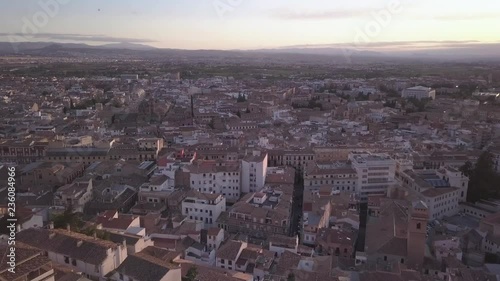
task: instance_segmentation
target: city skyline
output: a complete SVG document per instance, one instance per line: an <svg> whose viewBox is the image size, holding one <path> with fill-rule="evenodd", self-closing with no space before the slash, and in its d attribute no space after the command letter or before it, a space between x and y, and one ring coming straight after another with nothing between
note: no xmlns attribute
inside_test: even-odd
<svg viewBox="0 0 500 281"><path fill-rule="evenodd" d="M453 1L445 0L438 3L426 0L417 2L408 0L390 1L358 1L351 3L324 1L265 1L260 0L248 1L211 0L203 1L107 1L103 3L99 1L51 0L39 1L29 0L22 3L12 2L4 4L9 13L2 16L0 23L4 28L0 36L0 41L9 42L45 42L84 43L92 45L122 42L143 44L159 48L194 49L218 49L223 50L292 47L352 47L372 49L410 49L470 47L499 43L500 38L492 32L493 27L500 25L500 15L494 10L500 10L500 2L487 0L481 5L464 1Z"/></svg>

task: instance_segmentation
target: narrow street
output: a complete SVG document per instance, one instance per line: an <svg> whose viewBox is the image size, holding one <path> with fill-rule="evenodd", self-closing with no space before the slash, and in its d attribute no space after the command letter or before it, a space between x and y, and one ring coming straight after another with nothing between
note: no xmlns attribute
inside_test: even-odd
<svg viewBox="0 0 500 281"><path fill-rule="evenodd" d="M300 233L299 224L300 226L300 217L302 214L302 203L303 199L304 183L302 175L296 175L295 180L292 205L291 215L290 230L289 232L290 236L294 236Z"/></svg>

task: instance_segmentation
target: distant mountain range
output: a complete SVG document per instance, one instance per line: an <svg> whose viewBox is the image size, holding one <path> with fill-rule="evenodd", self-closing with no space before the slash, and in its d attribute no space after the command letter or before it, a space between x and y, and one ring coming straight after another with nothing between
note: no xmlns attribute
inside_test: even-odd
<svg viewBox="0 0 500 281"><path fill-rule="evenodd" d="M0 55L27 55L50 56L69 56L88 55L112 57L121 56L147 58L151 59L170 55L191 58L209 58L213 59L234 58L255 58L263 60L270 57L280 60L315 61L324 61L326 56L334 62L360 61L374 61L399 59L443 61L500 61L500 43L470 45L454 47L413 50L406 49L387 51L356 50L352 48L311 46L312 47L289 47L269 49L243 50L197 50L163 49L142 44L130 43L117 43L95 46L79 43L30 42L11 43L7 42L0 42Z"/></svg>
<svg viewBox="0 0 500 281"><path fill-rule="evenodd" d="M66 43L44 42L22 42L16 43L4 42L0 42L0 54L15 53L35 50L44 49L58 48L63 49L115 49L138 50L154 50L157 48L150 46L141 44L129 43L115 43L96 46L89 45L81 43Z"/></svg>

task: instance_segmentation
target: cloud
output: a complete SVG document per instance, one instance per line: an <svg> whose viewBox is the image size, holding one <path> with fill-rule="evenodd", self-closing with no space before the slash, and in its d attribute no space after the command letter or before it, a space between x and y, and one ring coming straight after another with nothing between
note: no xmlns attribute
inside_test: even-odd
<svg viewBox="0 0 500 281"><path fill-rule="evenodd" d="M290 9L276 9L272 11L271 15L275 18L285 20L310 20L333 19L338 19L353 18L362 16L377 9L372 8L352 9L336 9L317 11L319 10L297 9Z"/></svg>
<svg viewBox="0 0 500 281"><path fill-rule="evenodd" d="M500 17L500 13L483 13L485 14L481 14L457 15L458 14L452 15L444 15L434 16L430 18L434 20L450 21L454 21L473 20L478 20L495 19L499 19Z"/></svg>
<svg viewBox="0 0 500 281"><path fill-rule="evenodd" d="M0 37L7 37L11 36L16 37L16 36L25 38L26 39L35 39L54 40L67 41L90 42L98 42L121 43L125 42L130 43L147 43L158 42L154 40L138 38L117 37L102 35L96 35L74 34L69 34L47 33L24 34L22 33L0 33Z"/></svg>
<svg viewBox="0 0 500 281"><path fill-rule="evenodd" d="M428 47L433 46L445 46L449 47L454 46L456 47L468 45L473 45L481 42L480 41L474 40L447 40L439 41L423 40L418 41L395 41L377 42L355 43L343 43L321 44L296 45L283 47L281 48L339 48L352 47L379 48L412 47L420 47L424 46Z"/></svg>

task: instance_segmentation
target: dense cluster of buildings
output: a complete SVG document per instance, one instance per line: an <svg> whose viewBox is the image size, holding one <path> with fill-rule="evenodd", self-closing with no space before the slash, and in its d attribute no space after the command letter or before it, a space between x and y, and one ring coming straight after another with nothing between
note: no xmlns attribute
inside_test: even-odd
<svg viewBox="0 0 500 281"><path fill-rule="evenodd" d="M467 162L474 163L485 149L492 152L497 173L500 151L500 112L496 105L478 100L460 100L439 97L444 90L418 86L434 83L432 76L416 79L329 79L318 81L291 79L273 86L260 85L256 79L240 80L229 77L181 79L180 74L147 78L134 74L125 74L117 78L42 78L0 77L1 104L0 148L0 198L6 198L7 167L16 167L17 213L18 270L14 275L2 264L0 268L0 280L246 281L333 280L457 281L500 280L500 268L494 262L500 253L500 201L467 202L469 179L458 168ZM73 213L79 222L67 221L61 226L58 219ZM0 214L5 219L7 207L5 199L0 205ZM423 112L418 109L422 102L429 104ZM0 240L0 252L7 246ZM395 91L397 96L380 89Z"/></svg>

